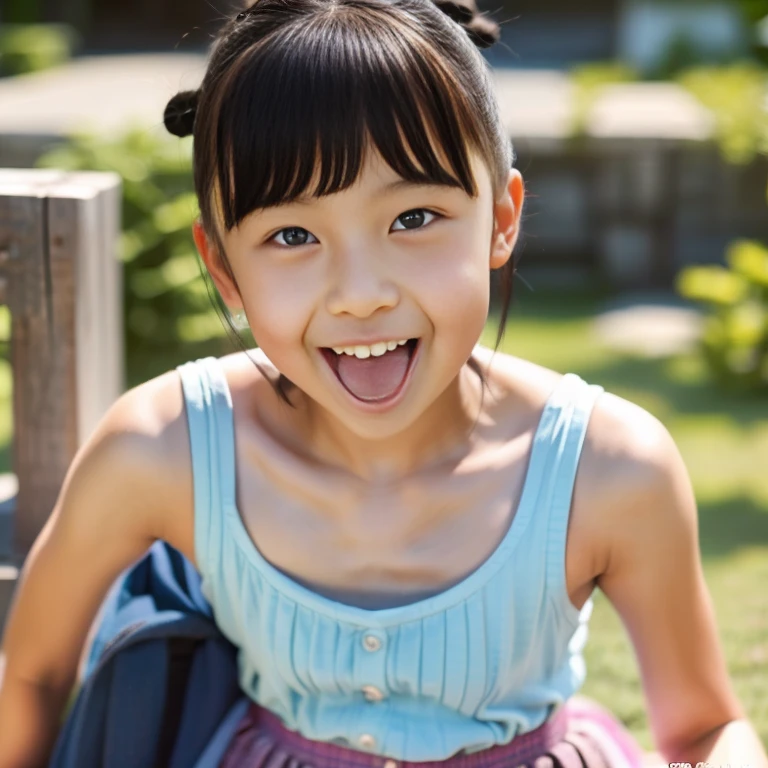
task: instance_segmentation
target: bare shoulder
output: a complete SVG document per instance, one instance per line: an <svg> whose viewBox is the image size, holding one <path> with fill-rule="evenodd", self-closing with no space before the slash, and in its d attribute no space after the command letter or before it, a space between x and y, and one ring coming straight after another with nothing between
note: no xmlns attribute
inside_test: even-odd
<svg viewBox="0 0 768 768"><path fill-rule="evenodd" d="M573 537L590 552L596 576L606 569L617 538L627 531L627 520L636 518L634 511L654 496L668 492L671 484L685 485L689 482L685 466L673 439L664 424L646 409L609 391L603 391L595 401L588 424L575 482L569 526L569 541ZM502 360L501 367L507 391L531 410L531 418L536 418L547 399L562 378L563 374L522 359L497 353Z"/></svg>
<svg viewBox="0 0 768 768"><path fill-rule="evenodd" d="M92 454L90 460L109 470L104 477L117 474L130 479L133 492L146 511L153 538L162 538L188 554L192 554L187 542L191 540L193 500L191 458L186 414L179 375L174 369L145 382L123 393L104 416L89 439L85 452Z"/></svg>
<svg viewBox="0 0 768 768"><path fill-rule="evenodd" d="M679 456L675 443L667 428L658 418L642 407L626 399L606 391L596 401L587 435L591 454L599 464L598 468L608 473L604 486L605 492L614 494L637 490L659 480L669 469L670 460Z"/></svg>
<svg viewBox="0 0 768 768"><path fill-rule="evenodd" d="M589 534L598 554L601 575L606 573L618 556L626 559L629 548L641 559L657 537L682 526L690 529L696 527L696 509L687 469L674 440L665 425L655 416L639 405L606 390L596 400L588 425L577 482L590 511L582 517L589 522Z"/></svg>

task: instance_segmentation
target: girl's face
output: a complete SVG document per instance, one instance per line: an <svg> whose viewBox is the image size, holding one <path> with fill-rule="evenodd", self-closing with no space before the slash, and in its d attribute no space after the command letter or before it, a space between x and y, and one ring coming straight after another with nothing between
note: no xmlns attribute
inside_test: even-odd
<svg viewBox="0 0 768 768"><path fill-rule="evenodd" d="M414 424L454 383L482 333L489 309L489 269L499 268L508 260L516 239L523 196L521 175L513 169L500 200L494 201L489 171L478 155L472 155L472 168L480 195L473 200L461 189L406 183L372 150L354 186L323 198L311 198L253 212L239 226L221 237L237 285L224 272L199 224L194 233L199 250L225 302L232 308L244 308L255 340L272 363L306 395L312 408L319 408L363 439L391 438ZM390 405L373 407L356 399L343 387L321 350L358 343L419 338L419 347L402 391Z"/></svg>

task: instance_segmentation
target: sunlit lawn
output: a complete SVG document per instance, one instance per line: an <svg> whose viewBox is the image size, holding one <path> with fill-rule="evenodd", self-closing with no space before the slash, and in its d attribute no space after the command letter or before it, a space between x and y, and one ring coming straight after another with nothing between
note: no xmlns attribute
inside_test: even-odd
<svg viewBox="0 0 768 768"><path fill-rule="evenodd" d="M672 433L687 463L699 502L700 538L706 577L712 594L721 635L736 690L764 742L768 742L768 397L750 399L721 393L711 384L704 366L694 354L659 361L623 357L597 343L591 331L591 320L601 304L597 299L552 297L521 291L500 349L562 372L572 371L613 393L637 403L658 417ZM587 652L588 678L583 692L610 707L628 726L647 750L653 748L637 668L631 647L616 615L601 593L597 592ZM0 471L9 471L8 443L10 436L8 370L0 366ZM493 347L497 327L490 321L482 342ZM146 363L146 377L165 369L157 363ZM139 370L130 370L129 377L134 382L145 378ZM165 358L165 368L173 364Z"/></svg>

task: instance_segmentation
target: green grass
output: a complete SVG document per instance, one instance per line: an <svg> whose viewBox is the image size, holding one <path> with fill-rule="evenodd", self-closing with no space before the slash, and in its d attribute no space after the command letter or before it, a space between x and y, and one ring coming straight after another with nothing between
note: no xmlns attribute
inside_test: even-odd
<svg viewBox="0 0 768 768"><path fill-rule="evenodd" d="M592 334L592 320L601 307L600 298L545 296L538 292L521 295L512 311L501 350L562 372L572 371L647 409L664 423L674 437L688 466L699 504L700 540L706 579L712 595L721 638L736 691L764 743L768 742L768 526L768 396L747 398L720 392L714 387L701 360L694 353L657 361L622 356L600 345ZM638 672L631 645L614 610L598 590L586 653L588 676L583 692L606 705L625 723L646 749L653 749ZM0 360L0 471L9 471L8 442L10 438L9 373ZM166 358L160 367L152 362L129 369L129 381L138 382L170 367ZM494 346L497 327L492 315L482 342Z"/></svg>

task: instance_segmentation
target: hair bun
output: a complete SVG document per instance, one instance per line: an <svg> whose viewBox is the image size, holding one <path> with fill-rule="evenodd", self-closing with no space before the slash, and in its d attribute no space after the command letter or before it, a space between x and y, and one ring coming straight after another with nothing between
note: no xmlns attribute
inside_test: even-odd
<svg viewBox="0 0 768 768"><path fill-rule="evenodd" d="M500 29L497 23L479 14L478 14L467 24L463 25L471 39L478 48L489 48L499 41L500 37Z"/></svg>
<svg viewBox="0 0 768 768"><path fill-rule="evenodd" d="M464 3L459 0L436 0L435 5L453 20L460 24L465 24L471 21L475 17L476 9L470 0L464 0Z"/></svg>
<svg viewBox="0 0 768 768"><path fill-rule="evenodd" d="M463 27L474 44L479 48L489 48L500 39L500 28L495 22L482 15L477 8L476 0L434 0L435 5L448 16Z"/></svg>
<svg viewBox="0 0 768 768"><path fill-rule="evenodd" d="M199 90L197 91L182 91L171 98L166 107L164 114L164 125L170 133L179 137L184 137L192 135L194 130L194 124L199 97Z"/></svg>

